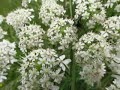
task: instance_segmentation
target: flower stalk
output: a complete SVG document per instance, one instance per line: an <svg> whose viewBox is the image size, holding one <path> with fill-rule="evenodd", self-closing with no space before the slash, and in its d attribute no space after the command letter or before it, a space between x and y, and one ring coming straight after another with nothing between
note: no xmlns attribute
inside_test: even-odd
<svg viewBox="0 0 120 90"><path fill-rule="evenodd" d="M70 57L72 61L71 64L71 71L70 69L71 73L71 90L75 90L75 61L73 51L71 48Z"/></svg>
<svg viewBox="0 0 120 90"><path fill-rule="evenodd" d="M73 11L72 8L73 10L72 4L72 0L69 0L69 2L70 14L71 20L73 17Z"/></svg>
<svg viewBox="0 0 120 90"><path fill-rule="evenodd" d="M70 57L72 61L71 64L71 71L70 69L71 73L71 90L75 90L75 63L74 54L71 46ZM70 14L71 20L73 17L73 6L72 8L73 4L72 6L72 0L69 0L69 2Z"/></svg>

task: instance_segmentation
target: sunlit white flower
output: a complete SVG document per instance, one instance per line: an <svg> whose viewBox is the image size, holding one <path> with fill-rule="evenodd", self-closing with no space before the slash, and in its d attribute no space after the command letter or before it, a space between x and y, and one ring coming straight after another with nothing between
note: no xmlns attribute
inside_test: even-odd
<svg viewBox="0 0 120 90"><path fill-rule="evenodd" d="M56 0L42 0L42 7L41 5L39 16L42 20L42 21L45 25L49 25L51 21L52 20L57 17L59 17L63 15L64 15L65 11L63 7L64 6L62 6L58 4L57 4Z"/></svg>
<svg viewBox="0 0 120 90"><path fill-rule="evenodd" d="M11 12L7 15L6 20L7 24L12 25L16 31L16 33L19 33L19 29L25 25L30 23L29 22L33 19L31 18L35 17L32 15L33 9L24 9L20 8L16 10L12 12Z"/></svg>
<svg viewBox="0 0 120 90"><path fill-rule="evenodd" d="M47 36L48 36L51 43L52 44L54 45L58 43L60 44L60 47L57 48L63 50L66 48L68 48L70 43L74 43L76 41L77 37L76 32L77 34L77 28L73 26L73 20L69 19L57 18L55 18L52 22L49 29L48 28Z"/></svg>
<svg viewBox="0 0 120 90"><path fill-rule="evenodd" d="M120 28L120 16L113 16L111 17L110 17L105 21L103 25L105 29L110 30L119 30Z"/></svg>
<svg viewBox="0 0 120 90"><path fill-rule="evenodd" d="M18 37L20 41L19 42L19 48L23 51L21 52L26 52L28 48L29 49L37 47L42 47L43 43L43 37L45 32L44 31L39 25L30 25L28 26L22 27L20 32L18 33Z"/></svg>
<svg viewBox="0 0 120 90"><path fill-rule="evenodd" d="M23 66L19 69L22 77L21 80L21 86L20 84L19 89L21 90L22 87L22 90L27 89L31 90L35 87L32 86L34 86L34 80L36 80L39 82L35 82L36 84L36 88L38 85L40 89L41 86L42 89L59 90L59 87L55 84L60 84L61 80L63 79L65 71L67 67L71 60L69 59L65 59L65 55L63 55L59 57L54 49L49 49L50 48L46 49L40 49L34 50L28 55L23 59L23 63L20 65ZM31 71L34 69L36 71ZM53 81L50 80L52 79ZM62 71L61 69L62 67Z"/></svg>
<svg viewBox="0 0 120 90"><path fill-rule="evenodd" d="M91 85L95 85L93 84L96 83L100 82L100 81L106 72L104 58L106 58L109 56L105 54L106 49L108 49L108 50L108 54L110 50L109 49L110 48L106 48L110 45L106 42L106 40L102 35L93 33L92 32L88 32L90 33L85 34L80 38L78 43L76 45L76 52L75 54L76 58L76 62L80 64L80 66L82 69L82 71L80 71L80 76L81 74L82 80L83 78L86 82L87 83Z"/></svg>

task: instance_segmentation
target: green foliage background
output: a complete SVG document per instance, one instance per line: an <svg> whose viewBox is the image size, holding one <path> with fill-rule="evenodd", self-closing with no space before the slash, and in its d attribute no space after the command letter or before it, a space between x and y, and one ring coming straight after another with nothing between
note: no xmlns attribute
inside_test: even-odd
<svg viewBox="0 0 120 90"><path fill-rule="evenodd" d="M0 15L6 16L8 12L9 12L20 6L21 0L0 0Z"/></svg>

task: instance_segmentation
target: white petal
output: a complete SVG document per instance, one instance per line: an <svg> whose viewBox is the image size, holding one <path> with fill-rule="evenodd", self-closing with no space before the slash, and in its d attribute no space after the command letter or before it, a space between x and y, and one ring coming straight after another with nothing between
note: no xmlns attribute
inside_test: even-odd
<svg viewBox="0 0 120 90"><path fill-rule="evenodd" d="M61 70L62 69L58 69L57 71L56 69L56 73L59 74Z"/></svg>
<svg viewBox="0 0 120 90"><path fill-rule="evenodd" d="M3 82L4 79L8 79L7 78L6 76L0 76L0 82Z"/></svg>
<svg viewBox="0 0 120 90"><path fill-rule="evenodd" d="M66 65L70 63L72 61L69 59L67 59L62 62Z"/></svg>
<svg viewBox="0 0 120 90"><path fill-rule="evenodd" d="M64 72L66 68L65 67L63 64L60 64L60 68L61 67Z"/></svg>
<svg viewBox="0 0 120 90"><path fill-rule="evenodd" d="M65 55L63 55L59 57L62 61L65 57Z"/></svg>

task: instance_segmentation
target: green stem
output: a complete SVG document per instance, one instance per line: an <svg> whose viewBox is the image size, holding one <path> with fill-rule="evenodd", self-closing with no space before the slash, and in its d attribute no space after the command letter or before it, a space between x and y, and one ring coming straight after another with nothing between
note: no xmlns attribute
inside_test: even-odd
<svg viewBox="0 0 120 90"><path fill-rule="evenodd" d="M71 64L71 90L75 90L75 76L76 78L75 73L75 59L73 58L74 54L73 56L73 51L71 47L70 57L72 61Z"/></svg>
<svg viewBox="0 0 120 90"><path fill-rule="evenodd" d="M71 90L75 90L75 63L74 54L72 48L72 44L71 46L70 57L72 61L71 64L71 70L70 68L71 74ZM70 16L72 20L73 17L73 13L72 0L69 0Z"/></svg>
<svg viewBox="0 0 120 90"><path fill-rule="evenodd" d="M73 9L72 4L72 0L69 0L69 4L70 8L69 6L70 10L70 14L72 20L73 17Z"/></svg>
<svg viewBox="0 0 120 90"><path fill-rule="evenodd" d="M97 85L97 90L103 90L101 86L101 82L98 82Z"/></svg>
<svg viewBox="0 0 120 90"><path fill-rule="evenodd" d="M66 9L66 0L64 0L64 9Z"/></svg>

